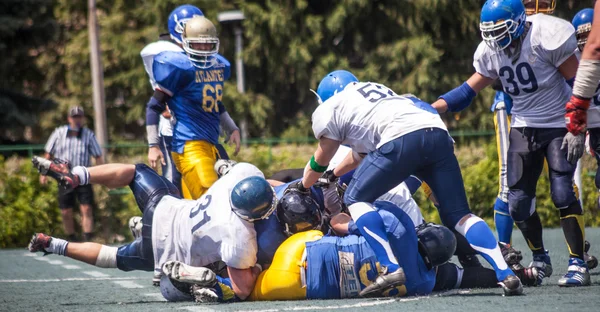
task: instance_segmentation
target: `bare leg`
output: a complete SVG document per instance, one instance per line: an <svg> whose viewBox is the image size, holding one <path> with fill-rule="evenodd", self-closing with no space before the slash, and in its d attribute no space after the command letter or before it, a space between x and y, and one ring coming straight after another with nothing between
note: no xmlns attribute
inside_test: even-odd
<svg viewBox="0 0 600 312"><path fill-rule="evenodd" d="M82 218L82 228L84 233L92 233L93 231L93 219L92 206L88 204L83 204L81 205L80 206L80 210Z"/></svg>
<svg viewBox="0 0 600 312"><path fill-rule="evenodd" d="M64 208L66 209L61 209L62 220L63 226L64 231L67 236L73 235L75 232L74 228L73 209L71 208Z"/></svg>
<svg viewBox="0 0 600 312"><path fill-rule="evenodd" d="M70 258L84 262L92 265L96 265L97 259L101 249L104 245L96 243L91 242L77 243L69 242L66 249L66 256Z"/></svg>
<svg viewBox="0 0 600 312"><path fill-rule="evenodd" d="M87 168L89 175L89 184L97 184L105 186L109 188L114 188L123 187L129 185L133 179L135 174L135 165L127 164L107 164Z"/></svg>

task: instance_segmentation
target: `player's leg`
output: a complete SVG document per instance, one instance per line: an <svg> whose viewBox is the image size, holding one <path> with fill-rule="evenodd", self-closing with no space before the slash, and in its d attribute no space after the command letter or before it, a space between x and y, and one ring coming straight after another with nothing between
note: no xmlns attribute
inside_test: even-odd
<svg viewBox="0 0 600 312"><path fill-rule="evenodd" d="M509 138L510 121L505 107L494 110L494 121L496 133L496 141L498 154L499 168L499 192L494 205L494 220L498 235L498 241L509 244L510 243L513 229L513 221L509 211L508 198L507 169L507 157Z"/></svg>
<svg viewBox="0 0 600 312"><path fill-rule="evenodd" d="M546 130L553 138L548 145L546 151L546 157L548 161L550 177L551 194L554 205L560 210L560 221L565 237L570 256L568 272L563 278L559 279L559 286L585 286L590 284L590 278L587 266L584 260L584 249L585 235L583 211L579 200L578 200L573 188L573 176L576 166L568 162L565 156L565 152L561 148L562 140L566 131L562 129Z"/></svg>
<svg viewBox="0 0 600 312"><path fill-rule="evenodd" d="M33 235L28 247L30 252L44 252L44 254L52 253L64 256L90 264L105 268L117 268L117 247L112 247L96 243L87 242L83 243L69 242L63 239L52 237L42 233L37 233Z"/></svg>
<svg viewBox="0 0 600 312"><path fill-rule="evenodd" d="M504 260L496 239L491 230L483 220L471 213L469 208L461 172L458 162L454 154L453 142L447 133L438 132L431 139L431 145L435 147L435 152L430 154L432 164L422 169L418 174L431 188L440 204L438 209L443 224L450 228L453 228L467 239L473 249L479 252L492 266L496 272L497 280L504 285L505 294L510 295L519 294L523 291L521 285Z"/></svg>
<svg viewBox="0 0 600 312"><path fill-rule="evenodd" d="M58 197L58 201L59 207L61 211L61 217L63 226L63 230L68 240L74 241L77 240L75 234L73 212L73 208L75 205L75 194L72 192L64 192L59 185Z"/></svg>
<svg viewBox="0 0 600 312"><path fill-rule="evenodd" d="M196 199L206 192L211 185L218 179L218 175L214 170L214 163L216 162L217 152L215 147L211 143L204 141L187 141L185 145L183 154L172 153L174 161L178 170L182 175L182 181L187 187L190 193L191 199Z"/></svg>
<svg viewBox="0 0 600 312"><path fill-rule="evenodd" d="M93 237L94 226L93 211L94 199L94 195L93 190L91 185L83 185L75 189L73 193L76 193L77 195L80 206L81 220L84 241L91 241Z"/></svg>

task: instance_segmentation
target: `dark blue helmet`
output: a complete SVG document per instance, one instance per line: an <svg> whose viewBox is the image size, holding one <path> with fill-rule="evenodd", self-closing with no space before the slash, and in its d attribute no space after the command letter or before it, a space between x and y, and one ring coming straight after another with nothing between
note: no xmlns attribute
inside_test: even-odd
<svg viewBox="0 0 600 312"><path fill-rule="evenodd" d="M358 80L353 74L348 71L344 70L336 70L326 75L320 82L316 92L319 98L319 103L325 102L328 99L337 93L342 91L347 85L353 82L358 82Z"/></svg>
<svg viewBox="0 0 600 312"><path fill-rule="evenodd" d="M298 192L298 191L291 190L284 193L280 200L278 201L276 215L286 234L289 235L310 230L321 230L323 218L319 207L315 200L309 195Z"/></svg>
<svg viewBox="0 0 600 312"><path fill-rule="evenodd" d="M248 221L253 221L267 218L275 210L277 202L275 192L271 186L264 178L256 176L251 176L242 180L235 185L231 192L230 201L233 212L241 218Z"/></svg>
<svg viewBox="0 0 600 312"><path fill-rule="evenodd" d="M579 51L583 51L584 47L587 42L587 39L591 31L592 25L593 20L594 10L590 8L586 8L578 12L574 17L572 21L573 26L576 30L576 35L578 47Z"/></svg>
<svg viewBox="0 0 600 312"><path fill-rule="evenodd" d="M499 51L504 49L510 45L512 41L520 37L523 33L525 28L526 18L525 8L521 0L489 0L485 2L481 11L480 22L480 29L483 40L494 50Z"/></svg>
<svg viewBox="0 0 600 312"><path fill-rule="evenodd" d="M453 232L447 228L443 226L430 223L426 223L418 226L416 229L418 239L419 251L426 265L430 269L443 264L450 260L456 251L457 241Z"/></svg>
<svg viewBox="0 0 600 312"><path fill-rule="evenodd" d="M170 13L168 21L168 27L171 38L178 43L183 44L181 36L184 30L185 22L195 16L203 16L203 12L197 7L189 4L185 4L180 6L176 8Z"/></svg>

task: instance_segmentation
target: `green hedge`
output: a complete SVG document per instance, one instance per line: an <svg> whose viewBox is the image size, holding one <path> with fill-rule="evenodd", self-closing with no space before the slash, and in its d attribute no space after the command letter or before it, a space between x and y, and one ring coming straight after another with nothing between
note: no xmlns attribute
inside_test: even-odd
<svg viewBox="0 0 600 312"><path fill-rule="evenodd" d="M60 214L58 207L56 183L52 182L45 186L39 184L39 177L27 158L16 158L4 159L0 157L0 248L26 246L32 233L40 231L59 236L63 235ZM497 178L498 167L495 146L476 141L461 144L456 151L462 170L469 202L472 210L486 220L488 224L493 225L493 204L496 198L498 185ZM94 213L98 241L113 243L123 242L132 239L126 224L131 215L141 215L128 188L113 190L95 186L96 206ZM281 169L304 167L314 150L315 144L287 144L270 147L266 145L249 145L234 159L253 163L263 170L267 176ZM584 202L587 226L600 226L600 219L596 211L597 193L593 176L587 173L595 172L595 160L587 155L583 159ZM549 183L546 170L538 183L537 208L545 227L555 227L559 225L558 213L551 201L549 191ZM418 192L415 196L427 219L439 223L439 217L435 208L425 197L422 192ZM113 154L110 161L130 163L145 161L147 156L141 151L135 155L128 153ZM232 155L232 150L227 146L228 151Z"/></svg>

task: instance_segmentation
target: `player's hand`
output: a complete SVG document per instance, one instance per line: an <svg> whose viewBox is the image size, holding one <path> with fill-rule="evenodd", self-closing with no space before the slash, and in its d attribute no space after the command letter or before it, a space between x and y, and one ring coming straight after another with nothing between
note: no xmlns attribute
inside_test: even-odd
<svg viewBox="0 0 600 312"><path fill-rule="evenodd" d="M327 186L338 181L339 177L334 174L333 171L334 170L326 170L328 171L324 172L322 176L318 179L318 183L322 185L323 186Z"/></svg>
<svg viewBox="0 0 600 312"><path fill-rule="evenodd" d="M297 192L306 195L310 195L310 189L303 186L302 181L301 179L300 181L289 184L287 188L285 189L284 194L288 193L289 192Z"/></svg>
<svg viewBox="0 0 600 312"><path fill-rule="evenodd" d="M41 175L40 175L39 179L39 183L42 185L46 185L47 183L47 176Z"/></svg>
<svg viewBox="0 0 600 312"><path fill-rule="evenodd" d="M158 146L153 146L149 148L148 155L148 159L152 168L157 169L157 167L159 160L162 165L166 165L166 163L164 159L164 156L162 152Z"/></svg>
<svg viewBox="0 0 600 312"><path fill-rule="evenodd" d="M229 142L235 144L235 148L234 157L235 155L236 157L240 150L241 139L240 136L240 131L238 130L234 130L231 135L229 139Z"/></svg>
<svg viewBox="0 0 600 312"><path fill-rule="evenodd" d="M569 131L565 136L562 143L561 149L567 149L567 160L572 164L576 164L579 158L583 155L585 147L585 137L584 133L579 133L581 134L575 135Z"/></svg>
<svg viewBox="0 0 600 312"><path fill-rule="evenodd" d="M565 119L567 130L571 133L576 136L580 134L580 133L584 133L587 125L587 110L590 104L590 99L582 99L573 95L570 100L566 105L566 110Z"/></svg>

